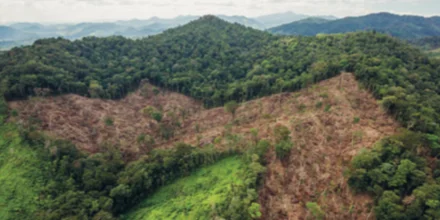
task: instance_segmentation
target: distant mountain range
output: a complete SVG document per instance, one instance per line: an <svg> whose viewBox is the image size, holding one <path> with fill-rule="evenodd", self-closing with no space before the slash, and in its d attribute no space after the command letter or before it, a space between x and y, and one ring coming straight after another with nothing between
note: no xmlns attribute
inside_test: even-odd
<svg viewBox="0 0 440 220"><path fill-rule="evenodd" d="M313 16L302 14L297 14L293 12L284 12L286 13L281 13L273 14L257 17L254 19L265 25L266 28L270 28L297 21L312 17L314 17ZM320 18L328 20L333 20L338 19L337 17L333 16L317 16L315 17Z"/></svg>
<svg viewBox="0 0 440 220"><path fill-rule="evenodd" d="M269 29L270 32L279 34L292 35L298 35L313 36L322 33L326 34L351 32L367 30L374 30L385 33L404 39L413 39L434 36L440 36L440 17L429 17L429 18L418 16L398 15L387 13L377 13L364 16L356 17L350 17L334 20L312 19L301 20Z"/></svg>
<svg viewBox="0 0 440 220"><path fill-rule="evenodd" d="M197 19L201 16L195 16L189 15L187 16L180 16L169 19L155 17L145 20L140 20L136 19L130 20L111 22L89 22L74 24L64 24L46 25L38 23L15 23L5 26L0 26L0 49L7 49L16 46L24 45L33 43L36 39L54 37L61 37L72 40L79 39L88 36L93 36L102 37L114 35L119 35L132 38L139 38L160 33L165 30L189 23L189 22ZM216 15L220 18L232 23L238 23L250 27L261 30L287 23L310 17L311 16L290 12L268 15L254 18L250 18L243 16L236 16ZM336 18L332 16L324 16L321 18L332 19Z"/></svg>
<svg viewBox="0 0 440 220"><path fill-rule="evenodd" d="M218 15L219 18L232 23L238 23L256 29L263 30L267 29L272 33L288 35L298 35L313 36L320 33L326 34L352 32L366 30L374 30L385 33L404 39L414 39L435 36L440 36L440 17L403 16L387 13L379 13L356 17L349 17L338 19L333 16L325 16L313 17L302 14L297 14L293 12L285 12L287 13L272 14L253 18L249 18L244 16L234 16ZM110 22L90 22L74 24L63 24L47 25L36 23L16 23L5 26L0 26L0 49L7 49L16 46L31 44L36 40L41 38L60 37L72 40L79 39L89 36L104 37L114 35L119 35L131 38L139 38L160 33L165 30L186 24L201 17L188 15L167 19L155 17L145 20L140 20L136 19L130 20Z"/></svg>

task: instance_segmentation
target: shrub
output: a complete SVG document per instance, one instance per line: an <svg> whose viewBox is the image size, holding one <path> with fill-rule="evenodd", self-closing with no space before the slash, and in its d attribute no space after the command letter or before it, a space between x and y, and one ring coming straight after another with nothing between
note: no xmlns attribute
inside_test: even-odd
<svg viewBox="0 0 440 220"><path fill-rule="evenodd" d="M293 147L293 143L290 141L280 141L275 145L275 149L276 153L278 159L283 159L287 157L285 156L288 156L290 152Z"/></svg>
<svg viewBox="0 0 440 220"><path fill-rule="evenodd" d="M168 140L172 137L174 136L174 128L168 125L164 124L160 124L159 132L162 138Z"/></svg>
<svg viewBox="0 0 440 220"><path fill-rule="evenodd" d="M19 115L17 110L15 109L14 108L11 112L11 116L13 117L17 117Z"/></svg>
<svg viewBox="0 0 440 220"><path fill-rule="evenodd" d="M324 211L321 208L317 203L313 202L308 202L306 205L307 209L308 209L315 219L320 220L324 219L325 215Z"/></svg>
<svg viewBox="0 0 440 220"><path fill-rule="evenodd" d="M114 122L112 118L110 117L106 117L104 120L105 125L108 126L113 126L114 124Z"/></svg>
<svg viewBox="0 0 440 220"><path fill-rule="evenodd" d="M151 116L152 118L158 122L161 122L163 116L161 112L157 111L156 111L152 113Z"/></svg>
<svg viewBox="0 0 440 220"><path fill-rule="evenodd" d="M149 135L144 134L140 134L137 138L137 143L143 147L146 147L148 151L149 150L152 148L155 143L155 141L153 137Z"/></svg>
<svg viewBox="0 0 440 220"><path fill-rule="evenodd" d="M235 116L236 111L239 106L237 102L235 101L230 101L228 102L224 105L225 111L231 114L234 118Z"/></svg>
<svg viewBox="0 0 440 220"><path fill-rule="evenodd" d="M252 203L250 207L248 209L249 214L251 217L251 218L255 219L259 219L262 215L262 213L260 211L260 204L253 202L255 203Z"/></svg>
<svg viewBox="0 0 440 220"><path fill-rule="evenodd" d="M321 108L323 105L324 104L320 101L316 103L315 106L317 109Z"/></svg>
<svg viewBox="0 0 440 220"><path fill-rule="evenodd" d="M306 105L304 104L299 104L301 105L297 106L297 109L300 111L304 111L306 109Z"/></svg>
<svg viewBox="0 0 440 220"><path fill-rule="evenodd" d="M160 92L161 91L157 88L153 88L153 92L155 96L156 95L157 96Z"/></svg>
<svg viewBox="0 0 440 220"><path fill-rule="evenodd" d="M289 140L290 138L290 133L289 129L286 126L279 124L275 126L274 131L274 135L277 142Z"/></svg>
<svg viewBox="0 0 440 220"><path fill-rule="evenodd" d="M358 117L354 117L353 122L355 124L359 123L360 122L360 118Z"/></svg>

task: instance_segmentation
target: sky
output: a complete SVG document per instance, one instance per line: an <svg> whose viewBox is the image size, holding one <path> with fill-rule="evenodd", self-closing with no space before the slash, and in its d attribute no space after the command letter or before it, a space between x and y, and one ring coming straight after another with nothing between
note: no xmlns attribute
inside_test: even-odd
<svg viewBox="0 0 440 220"><path fill-rule="evenodd" d="M290 11L300 14L315 15L333 15L338 17L355 16L384 11L400 14L409 14L427 16L440 15L440 0L0 0L0 23L23 22L60 23L66 22L70 23L88 21L108 21L138 19L147 19L154 16L165 18L175 17L179 15L199 15L212 14L241 15L252 17L269 14Z"/></svg>

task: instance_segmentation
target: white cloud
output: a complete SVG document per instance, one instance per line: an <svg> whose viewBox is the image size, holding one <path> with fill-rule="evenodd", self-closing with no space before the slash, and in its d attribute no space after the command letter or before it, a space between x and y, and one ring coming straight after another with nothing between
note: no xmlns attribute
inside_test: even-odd
<svg viewBox="0 0 440 220"><path fill-rule="evenodd" d="M145 19L153 16L164 17L172 17L191 14L197 15L208 14L220 14L254 16L279 12L292 11L298 13L314 15L335 15L341 17L358 15L381 11L391 11L399 13L429 15L440 14L440 0L243 0L239 1L229 0L0 0L0 23L16 21L28 21L57 23L62 22L96 21L111 20L130 19L134 18Z"/></svg>

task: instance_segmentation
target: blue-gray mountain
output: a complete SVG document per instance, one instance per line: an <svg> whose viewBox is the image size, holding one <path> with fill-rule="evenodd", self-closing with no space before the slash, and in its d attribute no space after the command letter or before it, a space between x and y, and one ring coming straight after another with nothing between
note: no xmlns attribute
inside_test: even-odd
<svg viewBox="0 0 440 220"><path fill-rule="evenodd" d="M123 21L109 22L88 22L76 24L67 24L45 25L37 23L15 23L8 26L0 26L0 49L8 49L17 46L32 44L36 39L55 37L61 37L72 40L90 36L103 37L115 35L119 35L131 38L139 38L160 33L165 30L186 24L199 18L201 16L194 16L188 15L186 16L180 16L170 19L166 19L155 17L145 20L141 20L135 19ZM234 16L218 15L219 18L232 23L238 23L256 29L263 30L275 26L291 22L310 17L311 16L300 14L296 14L292 12L268 15L255 18L250 18L243 16ZM323 16L323 18L335 18L330 16Z"/></svg>
<svg viewBox="0 0 440 220"><path fill-rule="evenodd" d="M269 29L273 33L288 35L298 35L313 36L322 33L327 34L353 32L367 30L374 30L404 39L413 39L434 36L440 36L440 17L425 17L404 15L404 16L387 13L376 13L358 17L348 17L330 21L312 19L298 21Z"/></svg>

